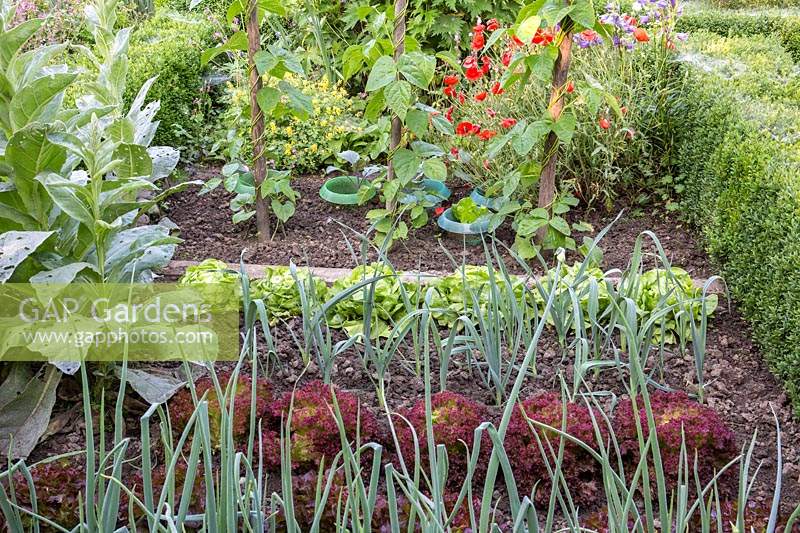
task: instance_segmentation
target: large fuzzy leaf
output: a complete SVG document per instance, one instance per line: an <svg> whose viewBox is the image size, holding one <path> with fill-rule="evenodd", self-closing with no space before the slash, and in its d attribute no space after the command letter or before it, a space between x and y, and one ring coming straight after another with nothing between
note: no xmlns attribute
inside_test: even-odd
<svg viewBox="0 0 800 533"><path fill-rule="evenodd" d="M150 89L158 76L148 79L139 90L126 116L133 121L135 127L134 144L145 146L149 146L154 136L159 123L153 119L160 108L160 103L156 101L145 104L146 97Z"/></svg>
<svg viewBox="0 0 800 533"><path fill-rule="evenodd" d="M154 181L168 177L175 169L180 159L180 153L177 149L167 146L155 146L147 148L147 151L152 161L152 169L151 180Z"/></svg>
<svg viewBox="0 0 800 533"><path fill-rule="evenodd" d="M14 169L15 178L21 178L31 181L39 174L46 171L58 172L66 160L66 150L48 140L47 135L53 131L51 126L39 124L33 124L16 132L10 139L6 148L6 160Z"/></svg>
<svg viewBox="0 0 800 533"><path fill-rule="evenodd" d="M35 80L46 76L55 71L51 65L69 46L65 44L44 46L22 53L17 54L11 61L6 71L6 75L10 84L15 88L15 92L27 87Z"/></svg>
<svg viewBox="0 0 800 533"><path fill-rule="evenodd" d="M16 458L27 458L47 428L56 398L56 390L62 374L55 366L46 365L43 376L33 373L28 365L17 363L11 367L9 375L0 387L0 448L7 450L11 442L11 455Z"/></svg>
<svg viewBox="0 0 800 533"><path fill-rule="evenodd" d="M15 186L13 184L0 182L0 233L12 230L35 230L39 227L36 220L28 214L28 210L21 202Z"/></svg>
<svg viewBox="0 0 800 533"><path fill-rule="evenodd" d="M62 97L64 89L74 81L78 74L72 73L60 73L42 77L35 80L14 95L10 104L9 114L12 127L16 130L21 129L33 121L48 122L54 119Z"/></svg>
<svg viewBox="0 0 800 533"><path fill-rule="evenodd" d="M12 58L32 35L40 28L45 19L33 18L16 26L10 30L0 33L0 67L4 70L9 64Z"/></svg>
<svg viewBox="0 0 800 533"><path fill-rule="evenodd" d="M20 200L27 210L28 214L41 221L45 219L49 210L51 203L45 191L35 179L38 174L45 172L59 172L66 160L66 149L51 142L47 137L52 127L38 124L34 124L14 133L6 148L6 161L14 170L14 183L19 195Z"/></svg>
<svg viewBox="0 0 800 533"><path fill-rule="evenodd" d="M93 228L95 221L92 213L87 205L81 197L84 193L82 186L75 182L53 173L38 176L37 179L44 187L55 203L66 213L71 217L78 220L83 224L89 228Z"/></svg>
<svg viewBox="0 0 800 533"><path fill-rule="evenodd" d="M151 225L132 228L120 232L113 236L106 252L106 262L107 282L129 282L135 269L135 282L143 274L166 265L174 254L175 246L181 240L170 236L167 228L159 225Z"/></svg>
<svg viewBox="0 0 800 533"><path fill-rule="evenodd" d="M114 172L117 177L122 179L141 178L149 178L153 171L153 163L145 147L137 144L129 144L120 144L114 151L113 159L121 162L114 168Z"/></svg>
<svg viewBox="0 0 800 533"><path fill-rule="evenodd" d="M95 274L91 277L96 278L99 273L95 265L84 262L78 262L65 265L55 269L38 273L30 278L30 283L47 283L52 284L65 285L73 282L77 276L86 272L90 272Z"/></svg>
<svg viewBox="0 0 800 533"><path fill-rule="evenodd" d="M151 368L143 369L128 368L126 377L132 388L147 402L151 404L161 404L167 401L179 390L186 384L186 380L175 371L155 366ZM119 373L119 366L116 371Z"/></svg>
<svg viewBox="0 0 800 533"><path fill-rule="evenodd" d="M10 279L19 265L32 254L37 251L54 232L30 231L9 231L0 235L0 283L4 283Z"/></svg>

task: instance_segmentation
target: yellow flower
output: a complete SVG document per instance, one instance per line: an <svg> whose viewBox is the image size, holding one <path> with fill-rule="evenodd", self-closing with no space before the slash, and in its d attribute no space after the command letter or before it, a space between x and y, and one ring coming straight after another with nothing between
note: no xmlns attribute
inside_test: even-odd
<svg viewBox="0 0 800 533"><path fill-rule="evenodd" d="M315 143L309 147L309 148L312 153L316 153L318 150L318 145Z"/></svg>
<svg viewBox="0 0 800 533"><path fill-rule="evenodd" d="M287 126L285 129L285 133L290 136L293 134L293 129L291 126Z"/></svg>
<svg viewBox="0 0 800 533"><path fill-rule="evenodd" d="M284 150L284 154L287 156L291 155L292 153L292 145L287 143L285 146Z"/></svg>

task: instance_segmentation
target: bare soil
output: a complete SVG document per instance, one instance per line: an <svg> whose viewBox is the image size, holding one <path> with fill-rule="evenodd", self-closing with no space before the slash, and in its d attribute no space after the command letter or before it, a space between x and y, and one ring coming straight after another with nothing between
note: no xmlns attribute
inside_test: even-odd
<svg viewBox="0 0 800 533"><path fill-rule="evenodd" d="M325 179L319 176L302 176L293 180L292 186L301 194L295 214L269 243L258 244L254 223L233 224L229 203L231 197L222 187L205 196L197 196L197 189L191 189L170 199L166 215L180 227L180 236L186 241L179 246L175 259L197 260L211 257L237 263L242 253L246 263L281 265L293 260L295 264L322 267L352 267L362 261L360 236L368 231L367 210L381 207L377 199L367 205L358 207L339 207L322 200L318 192ZM574 221L583 220L589 222L598 232L611 223L622 212L612 231L602 242L605 268L625 268L637 237L645 230L651 230L657 235L667 255L674 265L680 266L696 277L705 277L711 273L706 256L692 237L692 230L675 218L660 211L643 213L641 209L620 209L612 213L575 210L568 215ZM452 270L453 264L445 250L459 263L480 264L485 263L483 246L464 246L463 240L443 233L432 218L426 226L410 233L408 239L396 242L388 257L397 269ZM513 231L505 225L494 234L499 240L509 245L513 242ZM218 174L215 169L203 168L195 171L190 178L205 180ZM453 187L452 202L468 195L468 190ZM511 255L505 252L505 263L512 269L519 269ZM654 251L650 239L645 239L645 250ZM375 253L372 249L368 258L375 259Z"/></svg>

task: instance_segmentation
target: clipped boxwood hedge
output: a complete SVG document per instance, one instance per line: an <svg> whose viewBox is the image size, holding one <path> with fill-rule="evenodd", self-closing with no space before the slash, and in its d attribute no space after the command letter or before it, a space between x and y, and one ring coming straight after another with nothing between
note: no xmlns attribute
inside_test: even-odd
<svg viewBox="0 0 800 533"><path fill-rule="evenodd" d="M800 413L800 263L800 115L795 106L770 102L769 94L762 101L754 98L740 80L727 78L697 67L694 63L684 63L687 85L680 104L673 107L678 174L685 189L682 201L686 213L700 229L710 252L719 262L726 280L745 317L751 322L755 335L772 370L783 381L796 412ZM749 58L739 57L745 64Z"/></svg>
<svg viewBox="0 0 800 533"><path fill-rule="evenodd" d="M706 30L722 36L759 36L775 38L795 60L800 61L800 15L792 15L782 14L778 11L768 11L764 12L728 10L703 10L697 12L687 13L678 20L678 30L691 33L700 30Z"/></svg>
<svg viewBox="0 0 800 533"><path fill-rule="evenodd" d="M203 70L201 66L200 55L202 51L212 45L213 28L207 20L194 19L168 12L160 12L153 17L143 22L132 35L129 50L129 68L125 101L131 102L141 86L151 77L159 75L149 93L149 100L160 100L161 106L157 116L161 123L156 135L155 144L179 146L188 139L176 133L182 129L192 136L201 121L196 121L196 102L201 96Z"/></svg>

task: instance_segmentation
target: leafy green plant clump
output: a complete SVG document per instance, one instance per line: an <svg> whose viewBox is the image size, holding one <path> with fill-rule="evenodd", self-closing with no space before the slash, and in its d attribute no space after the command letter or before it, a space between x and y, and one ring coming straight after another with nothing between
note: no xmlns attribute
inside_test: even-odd
<svg viewBox="0 0 800 533"><path fill-rule="evenodd" d="M286 421L291 414L291 448L293 468L303 471L317 468L324 457L328 464L342 448L340 433L335 414L337 404L346 436L349 442L355 446L357 438L363 443L374 441L378 436L378 424L373 414L366 408L362 406L356 395L320 381L312 381L295 391L287 392L269 407L274 418Z"/></svg>
<svg viewBox="0 0 800 533"><path fill-rule="evenodd" d="M598 266L589 266L581 271L582 267L581 263L575 263L571 266L564 264L558 269L554 268L549 270L542 282L542 286L545 291L550 291L557 278L559 294L567 296L568 290L572 289L587 319L589 319L588 313L590 301L595 298L600 313L610 304L611 298L608 289L605 273ZM541 311L545 309L546 301L543 295L538 291L532 291L534 300ZM592 287L596 287L596 296L592 295Z"/></svg>
<svg viewBox="0 0 800 533"><path fill-rule="evenodd" d="M372 320L371 324L373 335L384 335L406 310L402 295L404 289L415 295L415 290L410 284L404 283L388 265L381 263L374 263L367 265L361 265L352 270L350 276L335 281L331 288L331 294L338 294L373 278L380 278L375 284L370 303ZM362 334L364 325L365 303L370 297L371 287L368 283L363 289L357 290L333 306L333 314L330 320L330 326L343 328L351 336Z"/></svg>
<svg viewBox="0 0 800 533"><path fill-rule="evenodd" d="M453 207L453 214L456 220L464 224L471 224L475 222L479 219L489 214L488 208L484 206L478 206L469 196L460 200Z"/></svg>
<svg viewBox="0 0 800 533"><path fill-rule="evenodd" d="M716 472L736 456L737 450L734 433L726 426L716 411L691 399L684 392L667 392L657 391L650 395L651 406L665 475L672 483L677 481L681 456L681 448L684 437L690 472L696 456L701 483L708 483ZM644 439L650 437L647 415L642 399L638 397L637 404L638 412L634 412L633 402L629 400L622 402L615 411L614 422L615 432L622 452L634 470L639 460L639 443L636 425L637 419L641 425Z"/></svg>
<svg viewBox="0 0 800 533"><path fill-rule="evenodd" d="M490 272L486 266L465 265L454 272L437 280L434 285L436 292L431 302L431 312L434 319L442 326L452 327L461 316L475 317L475 302L481 313L485 313L491 300L491 292L488 288L490 281ZM511 284L515 296L519 302L527 297L523 279L516 276L510 275L508 280ZM506 278L501 279L501 273L496 271L492 273L498 283L504 282Z"/></svg>
<svg viewBox="0 0 800 533"><path fill-rule="evenodd" d="M298 283L305 285L306 294L318 302L324 302L328 294L328 287L323 280L314 276L306 269L298 269L296 273L297 279L293 276L289 267L271 267L266 269L264 277L253 281L250 287L252 299L262 299L266 306L271 322L300 315L302 308L301 297Z"/></svg>
<svg viewBox="0 0 800 533"><path fill-rule="evenodd" d="M448 483L455 487L463 484L468 468L468 453L472 455L475 429L490 418L486 406L450 390L431 395L431 418L434 445L444 445L448 454L449 472ZM400 451L407 468L414 468L415 448L419 446L420 456L420 467L424 470L428 469L430 452L427 439L427 413L424 399L420 399L411 408L399 413L411 424L411 428L403 421L397 424ZM491 451L491 441L484 432L476 471L473 480L479 484L486 469Z"/></svg>
<svg viewBox="0 0 800 533"><path fill-rule="evenodd" d="M547 502L550 498L551 476L548 469L554 467L555 459L552 450L558 451L561 437L557 432L534 425L532 420L564 432L594 448L598 447L592 416L586 406L576 402L563 402L560 393L542 393L520 402L511 417L504 445L509 454L516 481L525 492L531 490L536 483L540 482L536 495L538 501ZM599 463L584 449L572 441L565 439L561 471L575 501L584 503L593 502L602 488L598 481L601 477ZM601 424L601 431L605 431Z"/></svg>
<svg viewBox="0 0 800 533"><path fill-rule="evenodd" d="M695 286L692 278L684 269L673 267L668 271L664 269L653 269L646 272L639 278L639 292L636 301L640 314L649 315L661 309L670 308L668 312L656 329L656 336L659 340L662 336L667 344L675 343L678 339L689 339L691 334L691 323L699 321L705 312L706 317L714 312L718 304L718 297L715 293L707 295L703 298L703 289Z"/></svg>
<svg viewBox="0 0 800 533"><path fill-rule="evenodd" d="M232 269L223 261L215 259L207 259L198 264L188 267L179 281L180 285L196 287L203 295L204 300L216 309L226 309L236 302L241 293L241 287L240 274ZM231 300L231 291L237 295L237 299Z"/></svg>

